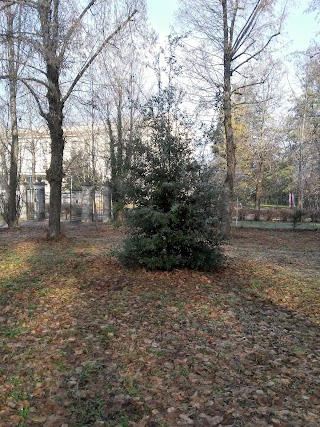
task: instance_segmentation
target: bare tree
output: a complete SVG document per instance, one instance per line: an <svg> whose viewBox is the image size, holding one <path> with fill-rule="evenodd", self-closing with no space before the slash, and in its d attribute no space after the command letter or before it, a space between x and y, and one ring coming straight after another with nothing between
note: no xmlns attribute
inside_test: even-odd
<svg viewBox="0 0 320 427"><path fill-rule="evenodd" d="M99 90L96 96L97 117L104 123L107 144L106 151L106 168L108 179L108 185L112 194L113 218L117 220L122 219L125 202L123 183L129 171L138 127L138 123L141 118L140 109L144 88L143 80L145 67L144 59L141 55L141 49L145 50L148 43L148 34L146 28L142 34L131 33L131 40L126 46L122 46L121 52L112 51L104 52L99 59L99 63L103 76L98 83ZM145 36L144 41L140 39Z"/></svg>
<svg viewBox="0 0 320 427"><path fill-rule="evenodd" d="M79 49L81 41L81 29L85 23L85 19L96 4L97 0L87 1L83 9L78 11L78 7L71 2L67 5L60 0L19 0L20 4L24 7L25 13L32 17L34 21L34 29L31 35L25 35L23 39L29 43L37 54L32 61L27 63L27 72L20 79L29 90L35 99L41 115L45 120L49 130L51 142L51 162L46 174L50 185L49 238L54 238L60 234L61 191L63 175L63 156L65 141L63 131L64 108L67 101L81 79L90 66L111 41L115 41L119 33L133 18L138 10L133 6L126 9L122 17L117 16L109 33L101 40L100 44L93 46L90 52L82 62L80 69L75 73L70 72L71 65L68 58L71 49L77 41ZM62 84L62 77L67 75L69 82L68 86ZM95 17L89 17L86 24L90 24ZM34 71L32 76L30 70Z"/></svg>
<svg viewBox="0 0 320 427"><path fill-rule="evenodd" d="M234 195L234 187L236 164L236 148L233 125L233 113L232 96L247 84L240 83L245 76L242 73L244 66L253 60L257 60L262 52L269 46L271 42L279 33L280 18L276 22L271 13L277 0L194 0L181 2L180 13L180 19L191 31L191 35L186 39L190 47L188 55L190 59L193 74L196 78L198 85L205 93L204 101L211 103L212 108L218 101L222 104L227 167L224 185L224 193L222 234L229 239ZM189 47L185 43L185 48Z"/></svg>
<svg viewBox="0 0 320 427"><path fill-rule="evenodd" d="M10 156L9 139L9 131L7 122L4 120L4 116L0 116L0 194L4 191L5 195L9 193L9 160ZM1 111L3 112L5 108L3 105L0 105ZM7 204L7 196L5 201Z"/></svg>
<svg viewBox="0 0 320 427"><path fill-rule="evenodd" d="M319 209L320 191L320 130L319 107L320 73L320 56L316 54L319 50L319 46L315 45L307 50L306 55L303 55L298 64L301 93L295 96L294 103L292 122L291 126L293 130L291 134L291 139L294 145L297 181L295 185L298 197L298 208L302 210L308 206L311 209Z"/></svg>
<svg viewBox="0 0 320 427"><path fill-rule="evenodd" d="M281 106L281 95L277 89L281 84L281 64L268 61L268 72L266 76L260 76L264 83L257 85L249 86L243 89L243 93L235 98L236 103L234 116L235 140L238 150L237 175L242 175L242 179L238 185L244 187L246 184L250 189L250 193L254 195L254 199L256 215L259 219L261 200L264 193L265 181L267 172L272 169L272 161L274 157L274 153L279 151L277 145L282 135L278 128L283 124L278 119ZM259 69L255 68L256 73L259 73Z"/></svg>

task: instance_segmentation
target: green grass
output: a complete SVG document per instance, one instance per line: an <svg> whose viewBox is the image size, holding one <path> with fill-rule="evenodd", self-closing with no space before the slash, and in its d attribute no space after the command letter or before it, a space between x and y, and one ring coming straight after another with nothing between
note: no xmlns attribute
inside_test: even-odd
<svg viewBox="0 0 320 427"><path fill-rule="evenodd" d="M9 328L5 330L4 331L4 337L9 338L14 338L23 333L29 330L29 328L25 327L19 327L17 328Z"/></svg>
<svg viewBox="0 0 320 427"><path fill-rule="evenodd" d="M232 226L240 228L251 228L272 229L286 229L293 230L294 228L293 224L289 222L277 222L255 221L237 221L233 221ZM299 223L294 229L315 230L320 229L320 223Z"/></svg>

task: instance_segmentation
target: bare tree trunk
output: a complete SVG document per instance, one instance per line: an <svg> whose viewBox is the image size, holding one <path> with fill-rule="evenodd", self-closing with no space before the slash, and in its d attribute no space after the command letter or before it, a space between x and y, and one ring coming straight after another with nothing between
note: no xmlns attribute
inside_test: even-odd
<svg viewBox="0 0 320 427"><path fill-rule="evenodd" d="M50 64L47 67L48 90L47 97L49 105L49 111L45 116L49 128L51 143L51 160L49 169L47 171L47 179L50 185L50 196L49 219L49 238L54 238L58 236L61 230L60 223L61 201L61 194L62 180L64 175L63 170L63 163L64 139L62 123L63 125L63 103L61 100L61 94L59 84L59 72L58 67Z"/></svg>
<svg viewBox="0 0 320 427"><path fill-rule="evenodd" d="M95 106L94 101L94 96L93 87L92 89L92 101L91 122L91 161L92 169L93 183L92 181L93 187L93 211L95 226L97 230L98 228L98 217L97 213L96 194L96 159L95 138L95 131L94 127L95 123L95 114L94 110Z"/></svg>
<svg viewBox="0 0 320 427"><path fill-rule="evenodd" d="M300 129L299 142L299 150L298 173L298 202L297 206L299 210L303 210L304 200L304 181L303 177L304 173L303 158L304 158L303 154L305 137L306 114L306 106L307 100L305 99L302 121ZM307 95L305 95L306 99Z"/></svg>
<svg viewBox="0 0 320 427"><path fill-rule="evenodd" d="M9 192L8 203L8 224L9 228L13 228L18 226L18 222L17 189L19 180L18 177L18 158L19 144L18 131L16 111L16 96L11 94L17 92L11 87L11 83L15 83L10 81L10 100L11 122L11 141L10 164Z"/></svg>
<svg viewBox="0 0 320 427"><path fill-rule="evenodd" d="M32 182L34 183L36 180L36 148L33 140L32 141L31 146L32 164ZM33 138L33 136L32 135L32 140Z"/></svg>
<svg viewBox="0 0 320 427"><path fill-rule="evenodd" d="M36 142L34 137L34 133L32 119L32 114L30 109L29 111L29 127L31 134L31 139L28 152L29 151L31 154L32 160L31 171L32 177L32 181L33 183L36 182L36 161L37 163L36 155Z"/></svg>
<svg viewBox="0 0 320 427"><path fill-rule="evenodd" d="M122 173L122 151L123 147L122 134L122 123L121 106L120 101L117 104L117 135L115 136L112 126L110 114L108 112L107 121L107 125L109 134L110 142L110 156L111 178L110 184L112 197L112 207L113 219L117 221L122 221L122 211L119 190L120 181Z"/></svg>
<svg viewBox="0 0 320 427"><path fill-rule="evenodd" d="M231 85L232 38L229 36L229 32L226 0L222 2L223 12L224 42L224 96L223 101L224 123L225 138L226 142L227 166L227 171L224 183L224 195L222 217L222 223L221 232L224 239L230 239L234 196L234 186L236 162L236 151L232 121Z"/></svg>
<svg viewBox="0 0 320 427"><path fill-rule="evenodd" d="M260 159L259 163L259 167L256 185L255 198L255 209L257 217L259 217L260 213L260 209L261 201L263 190L263 185L264 165L264 159Z"/></svg>
<svg viewBox="0 0 320 427"><path fill-rule="evenodd" d="M19 145L16 98L17 96L17 77L16 79L17 72L15 64L15 51L13 29L13 24L14 16L9 6L6 10L8 34L8 49L9 81L10 103L11 131L10 169L9 176L8 212L8 217L7 219L9 228L13 228L18 226L18 213L17 198L18 176L18 163Z"/></svg>
<svg viewBox="0 0 320 427"><path fill-rule="evenodd" d="M232 124L232 116L231 101L230 90L227 89L228 85L228 80L225 84L224 111L224 126L226 142L227 164L227 168L226 177L224 183L224 194L222 224L221 230L223 238L228 239L230 238L232 217L234 200L234 183L235 179L236 157L236 149L234 140L234 136ZM230 86L230 79L229 81L229 88Z"/></svg>
<svg viewBox="0 0 320 427"><path fill-rule="evenodd" d="M52 155L49 169L47 171L47 179L50 185L50 195L49 218L49 237L54 238L58 236L61 230L60 223L61 201L61 191L63 175L63 156L64 142L62 126L59 126L57 122L55 125L48 123L51 137L51 149Z"/></svg>

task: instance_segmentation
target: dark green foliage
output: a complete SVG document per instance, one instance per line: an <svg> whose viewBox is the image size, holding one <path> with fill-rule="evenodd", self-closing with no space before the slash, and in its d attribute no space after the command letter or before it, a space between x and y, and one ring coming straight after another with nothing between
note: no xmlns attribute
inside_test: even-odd
<svg viewBox="0 0 320 427"><path fill-rule="evenodd" d="M303 211L299 209L295 209L292 215L292 220L293 228L295 229L298 225L298 224L302 222L303 212Z"/></svg>
<svg viewBox="0 0 320 427"><path fill-rule="evenodd" d="M130 233L119 256L124 265L131 267L143 267L150 269L170 270L185 267L198 270L214 270L224 261L217 230L218 220L215 216L216 209L217 193L212 177L212 171L196 162L192 155L191 142L187 136L187 126L179 115L174 102L178 98L173 88L162 91L157 97L152 98L144 110L146 138L141 140L134 157L130 180L127 186L127 193L135 208L129 211L127 221Z"/></svg>

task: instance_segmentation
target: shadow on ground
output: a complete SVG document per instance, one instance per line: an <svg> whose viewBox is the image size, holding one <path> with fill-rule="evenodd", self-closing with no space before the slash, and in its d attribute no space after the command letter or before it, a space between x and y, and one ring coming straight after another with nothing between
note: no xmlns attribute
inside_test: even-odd
<svg viewBox="0 0 320 427"><path fill-rule="evenodd" d="M229 266L213 274L185 271L166 273L123 269L109 253L123 238L124 230L101 225L97 231L92 224L76 227L65 226L65 237L54 243L45 241L45 229L15 232L0 231L1 336L0 426L130 426L177 426L181 425L208 426L318 426L320 404L320 350L319 312L310 312L302 305L294 303L292 308L267 290L274 289L279 293L280 279L291 285L293 271L284 269L285 265L270 264L270 258L251 259L249 249L240 253L239 246L249 245L269 254L279 243L274 236L265 234L263 241L255 234L235 236L231 245ZM291 287L291 299L301 297L295 287ZM304 236L305 252L314 246ZM255 267L262 270L254 279Z"/></svg>

